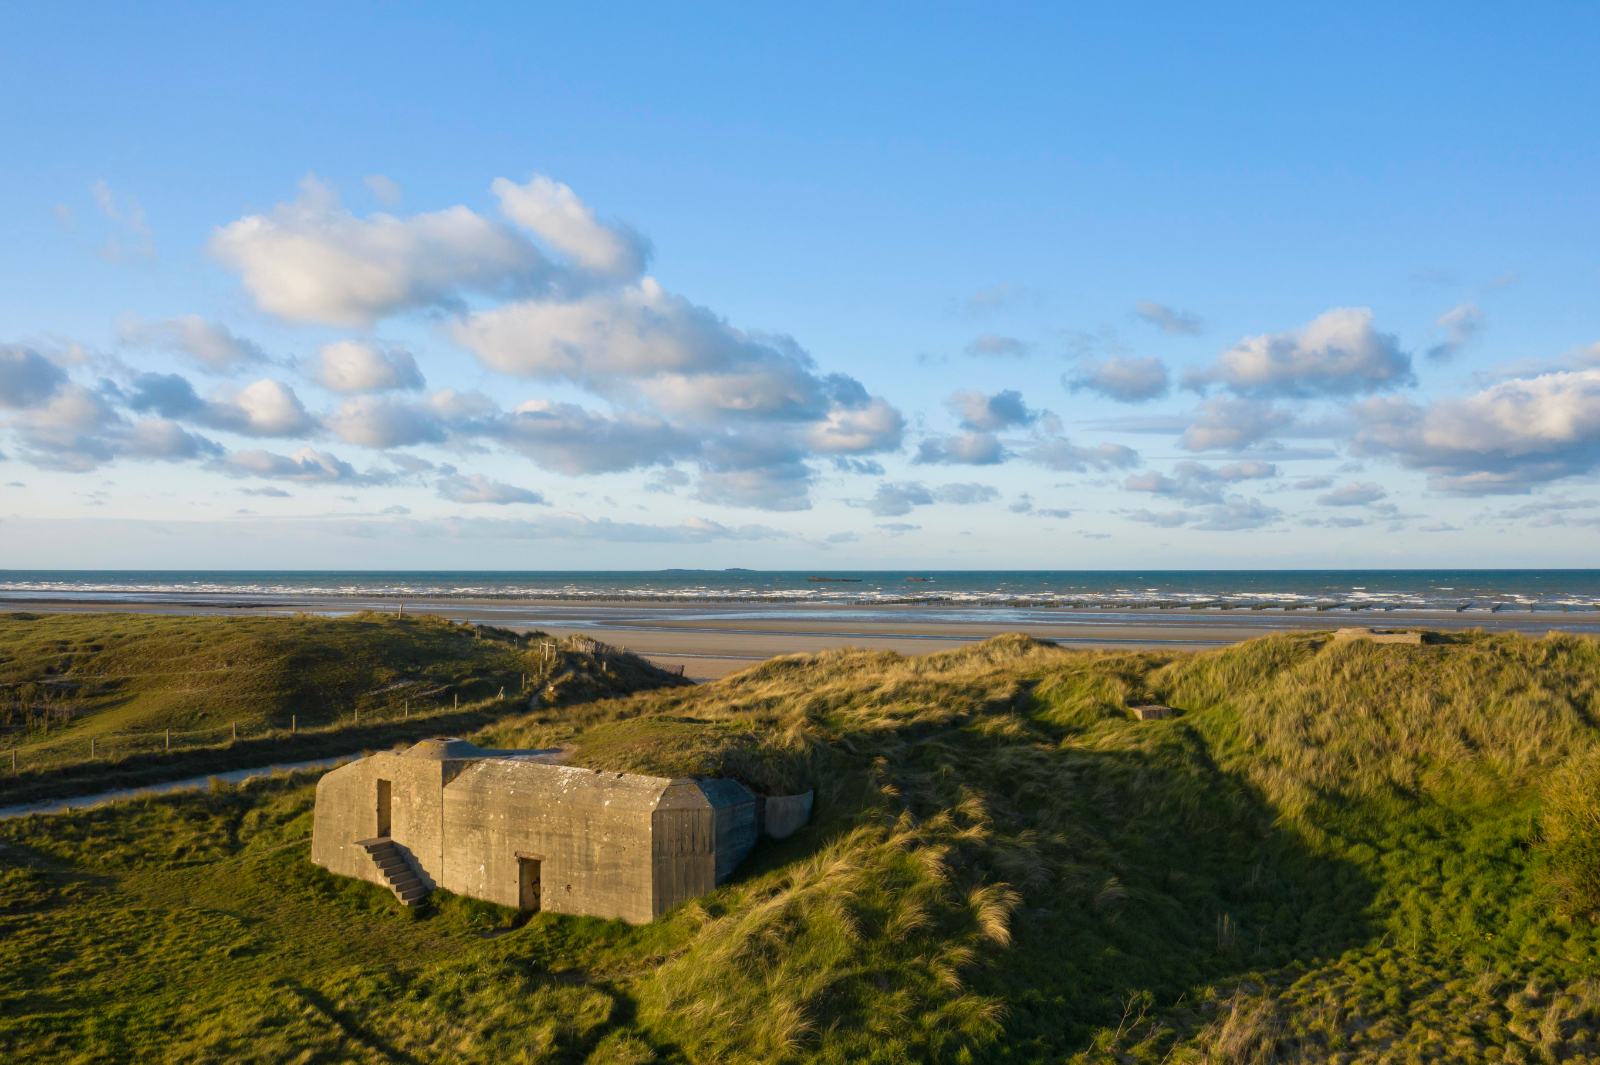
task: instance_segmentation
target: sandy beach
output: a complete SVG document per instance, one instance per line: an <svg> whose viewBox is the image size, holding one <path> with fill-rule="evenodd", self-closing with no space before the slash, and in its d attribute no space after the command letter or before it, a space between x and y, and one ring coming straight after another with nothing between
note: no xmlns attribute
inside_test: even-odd
<svg viewBox="0 0 1600 1065"><path fill-rule="evenodd" d="M774 656L853 646L917 655L946 650L1004 633L1021 632L1068 647L1201 650L1225 645L1276 631L1332 629L1349 626L1514 631L1537 636L1555 629L1600 636L1600 612L1340 609L1336 610L1233 609L1029 608L941 604L928 606L740 603L686 603L439 598L402 601L381 597L209 595L164 594L104 597L10 596L0 601L0 610L43 612L133 611L172 614L292 614L300 611L334 615L363 610L433 614L459 621L490 624L522 632L537 630L563 636L580 633L629 650L698 680L714 679Z"/></svg>

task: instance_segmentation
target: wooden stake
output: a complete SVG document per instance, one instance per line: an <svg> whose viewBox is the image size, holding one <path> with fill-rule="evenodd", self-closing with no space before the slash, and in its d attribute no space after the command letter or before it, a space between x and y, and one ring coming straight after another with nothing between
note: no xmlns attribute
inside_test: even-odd
<svg viewBox="0 0 1600 1065"><path fill-rule="evenodd" d="M297 730L297 715L291 715L291 733L294 734Z"/></svg>
<svg viewBox="0 0 1600 1065"><path fill-rule="evenodd" d="M237 742L237 723L236 721L232 723L232 740Z"/></svg>
<svg viewBox="0 0 1600 1065"><path fill-rule="evenodd" d="M95 740L91 737L91 759L95 758Z"/></svg>
<svg viewBox="0 0 1600 1065"><path fill-rule="evenodd" d="M502 687L497 698L503 700L505 697L505 689L506 688Z"/></svg>
<svg viewBox="0 0 1600 1065"><path fill-rule="evenodd" d="M456 693L454 697L454 708L459 710L459 693Z"/></svg>
<svg viewBox="0 0 1600 1065"><path fill-rule="evenodd" d="M171 744L170 743L170 727L165 732L165 749L170 751Z"/></svg>
<svg viewBox="0 0 1600 1065"><path fill-rule="evenodd" d="M17 772L17 753L15 748L11 752L11 758L13 772L14 776Z"/></svg>

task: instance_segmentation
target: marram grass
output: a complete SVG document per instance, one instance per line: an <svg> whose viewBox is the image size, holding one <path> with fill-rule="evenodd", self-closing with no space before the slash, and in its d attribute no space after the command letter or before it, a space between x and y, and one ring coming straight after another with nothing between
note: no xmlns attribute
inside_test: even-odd
<svg viewBox="0 0 1600 1065"><path fill-rule="evenodd" d="M313 777L284 777L253 786L0 824L0 1059L38 1061L1018 1062L1585 1061L1600 1056L1600 942L1580 875L1594 852L1597 648L1591 640L1473 634L1418 648L1281 635L1203 654L1068 652L1013 636L922 659L854 650L778 659L712 684L541 709L494 723L474 738L491 746L573 744L575 762L664 773L730 774L771 792L816 788L814 822L786 842L764 841L731 882L647 927L540 914L532 918L443 895L418 919L373 886L330 877L306 862ZM1153 700L1180 708L1177 718L1138 723L1124 707Z"/></svg>

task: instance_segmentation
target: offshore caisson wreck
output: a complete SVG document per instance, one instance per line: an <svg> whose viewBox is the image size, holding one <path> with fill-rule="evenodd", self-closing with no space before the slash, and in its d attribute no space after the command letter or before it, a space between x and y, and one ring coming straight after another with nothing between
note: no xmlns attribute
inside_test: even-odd
<svg viewBox="0 0 1600 1065"><path fill-rule="evenodd" d="M377 753L326 773L318 784L311 860L334 873L364 879L391 888L404 905L417 906L434 887L512 907L646 923L725 880L764 834L783 839L809 820L813 793L763 798L732 779L674 779L561 765L564 751L488 750L457 738L426 740L404 751Z"/></svg>

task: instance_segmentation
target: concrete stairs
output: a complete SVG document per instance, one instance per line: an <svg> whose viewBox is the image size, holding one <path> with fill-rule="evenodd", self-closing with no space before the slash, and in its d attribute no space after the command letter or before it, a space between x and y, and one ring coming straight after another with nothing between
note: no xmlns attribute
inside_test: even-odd
<svg viewBox="0 0 1600 1065"><path fill-rule="evenodd" d="M357 842L370 856L382 876L384 883L391 889L402 904L408 907L420 906L428 890L422 883L403 853L390 837L378 837Z"/></svg>

